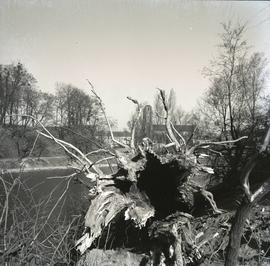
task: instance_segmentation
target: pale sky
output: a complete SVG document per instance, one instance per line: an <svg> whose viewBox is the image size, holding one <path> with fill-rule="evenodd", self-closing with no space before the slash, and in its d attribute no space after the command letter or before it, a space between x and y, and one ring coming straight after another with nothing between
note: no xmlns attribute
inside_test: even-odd
<svg viewBox="0 0 270 266"><path fill-rule="evenodd" d="M203 1L125 0L0 0L0 64L22 62L38 81L38 87L44 91L53 92L56 82L71 83L88 92L87 78L95 85L96 89L103 99L109 115L118 121L118 125L120 129L124 128L135 106L127 100L125 96L131 96L142 102L152 103L157 86L166 90L174 88L177 96L177 104L188 111L195 107L197 101L206 90L209 82L201 74L203 67L208 66L210 61L217 51L218 33L222 32L221 22L234 21L247 22L248 30L246 38L254 51L264 52L270 61L270 2L248 1Z"/></svg>

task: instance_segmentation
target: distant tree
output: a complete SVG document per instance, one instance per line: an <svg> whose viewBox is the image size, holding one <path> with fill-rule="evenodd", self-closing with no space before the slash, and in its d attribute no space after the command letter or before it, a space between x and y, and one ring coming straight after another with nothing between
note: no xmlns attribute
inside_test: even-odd
<svg viewBox="0 0 270 266"><path fill-rule="evenodd" d="M55 104L54 95L49 93L45 93L41 91L39 91L38 94L38 103L34 112L34 117L35 115L36 119L45 124L53 120L53 116Z"/></svg>
<svg viewBox="0 0 270 266"><path fill-rule="evenodd" d="M204 98L202 106L202 110L207 117L209 123L212 123L213 128L217 130L222 138L227 139L236 139L244 133L251 134L258 125L261 114L261 98L265 83L265 72L266 60L263 54L255 53L249 56L247 43L244 39L245 26L232 27L231 23L223 24L224 33L221 36L221 41L219 55L211 64L209 68L205 69L205 73L210 80L211 84Z"/></svg>
<svg viewBox="0 0 270 266"><path fill-rule="evenodd" d="M234 140L244 135L249 137L244 141L238 142L233 146L225 148L219 147L224 150L224 156L220 159L222 167L220 168L218 175L223 177L227 184L238 184L239 171L243 166L245 162L256 148L257 140L266 127L266 111L264 107L263 95L265 87L266 71L266 59L262 53L250 53L248 45L246 40L244 40L245 26L239 25L233 27L231 23L223 24L223 33L220 35L221 39L218 56L211 62L210 66L203 71L210 80L210 86L200 104L200 109L205 126L205 131L207 136L221 140ZM249 149L245 148L249 145Z"/></svg>
<svg viewBox="0 0 270 266"><path fill-rule="evenodd" d="M91 151L92 144L87 141L87 137L97 142L104 141L105 130L107 130L103 115L100 108L96 98L90 96L80 89L70 84L61 83L57 83L56 86L55 109L55 115L54 119L56 125L60 126L59 131L59 137L66 140L71 142L80 148L85 151L90 149Z"/></svg>
<svg viewBox="0 0 270 266"><path fill-rule="evenodd" d="M237 127L240 131L242 126L247 126L251 134L261 121L261 119L264 114L262 97L265 90L266 70L267 61L262 53L254 53L240 64L238 72L236 73L237 77L236 78L239 85L239 90L243 90L241 97L238 102L243 102L244 99L243 115L239 114L237 121L244 120L242 124L238 124Z"/></svg>
<svg viewBox="0 0 270 266"><path fill-rule="evenodd" d="M32 91L35 89L36 81L32 74L27 71L23 64L19 63L15 65L14 64L8 65L0 65L0 124L5 124L9 123L11 125L17 123L18 117L12 116L19 114L21 110L22 99L23 91Z"/></svg>
<svg viewBox="0 0 270 266"><path fill-rule="evenodd" d="M100 118L101 113L96 100L88 95L78 88L70 84L58 83L56 89L56 121L62 125L69 126L88 125L97 126Z"/></svg>
<svg viewBox="0 0 270 266"><path fill-rule="evenodd" d="M21 62L17 64L5 65L0 65L0 124L18 125L17 124L28 126L32 119L24 115L29 115L34 117L43 122L50 120L53 112L53 95L36 90L36 80L31 73L28 72L25 67Z"/></svg>

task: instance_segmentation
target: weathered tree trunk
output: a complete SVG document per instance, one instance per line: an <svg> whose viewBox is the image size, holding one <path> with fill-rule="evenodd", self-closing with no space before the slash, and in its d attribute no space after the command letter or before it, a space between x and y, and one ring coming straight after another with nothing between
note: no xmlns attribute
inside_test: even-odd
<svg viewBox="0 0 270 266"><path fill-rule="evenodd" d="M251 172L254 168L258 161L260 157L267 149L270 142L270 127L266 134L262 145L258 153L256 153L249 159L244 167L240 177L241 184L243 189L245 193L245 197L242 201L241 205L237 211L231 228L229 242L226 255L225 266L233 266L238 265L238 258L241 241L241 238L243 233L245 222L248 217L253 205L257 202L266 194L270 191L270 178L266 179L264 183L254 192L252 194L250 187L249 181L249 177Z"/></svg>
<svg viewBox="0 0 270 266"><path fill-rule="evenodd" d="M243 200L235 215L235 217L233 221L231 231L230 230L229 243L227 249L225 262L225 266L236 266L238 265L238 261L240 246L246 220L249 216L250 212L252 208L252 203L250 203L245 200Z"/></svg>

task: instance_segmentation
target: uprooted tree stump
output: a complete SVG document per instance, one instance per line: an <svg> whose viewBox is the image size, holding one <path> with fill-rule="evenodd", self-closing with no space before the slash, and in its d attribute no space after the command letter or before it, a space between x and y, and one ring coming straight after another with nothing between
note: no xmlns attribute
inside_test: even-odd
<svg viewBox="0 0 270 266"><path fill-rule="evenodd" d="M106 175L96 167L95 173L85 173L90 178L97 183L90 191L92 198L88 211L85 217L85 233L77 243L77 249L83 254L89 249L97 248L108 249L126 248L135 252L149 254L149 260L154 265L159 265L163 262L167 265L197 265L204 260L204 247L207 242L216 241L217 236L222 241L224 228L213 227L206 233L207 228L201 231L196 230L198 229L196 214L205 215L204 220L205 225L209 213L219 216L221 220L228 215L219 210L212 195L207 189L207 182L209 174L214 174L213 169L197 162L198 151L217 143L203 143L188 149L184 139L175 129L170 121L170 111L167 105L164 91L160 90L160 94L166 114L165 121L168 136L172 143L164 144L164 152L156 152L155 144L147 138L136 148L133 140L136 121L133 128L130 146L115 140L111 131L112 139L121 149L114 150L114 155L118 165L118 169L114 174ZM101 100L90 83L93 92L97 97L106 118L106 115ZM141 107L136 100L128 98L138 105L137 112L139 116Z"/></svg>

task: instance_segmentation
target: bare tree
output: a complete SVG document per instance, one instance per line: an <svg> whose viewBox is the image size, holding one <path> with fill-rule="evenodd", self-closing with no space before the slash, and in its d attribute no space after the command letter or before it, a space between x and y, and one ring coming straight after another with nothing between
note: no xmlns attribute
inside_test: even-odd
<svg viewBox="0 0 270 266"><path fill-rule="evenodd" d="M68 127L74 126L87 125L91 126L96 127L101 124L102 121L100 121L101 113L99 107L98 109L98 104L97 100L91 97L78 88L70 84L59 83L57 84L56 101L57 106L56 109L56 121L61 125L70 126Z"/></svg>
<svg viewBox="0 0 270 266"><path fill-rule="evenodd" d="M20 113L22 103L23 91L28 90L34 91L36 81L32 74L27 71L23 64L19 63L15 65L11 64L12 65L1 65L0 68L0 124L6 124L8 119L10 125L16 123L16 116L12 115Z"/></svg>
<svg viewBox="0 0 270 266"><path fill-rule="evenodd" d="M233 27L231 23L223 24L224 31L221 35L221 43L219 46L219 56L212 62L210 67L204 70L206 74L210 79L211 85L204 98L203 104L205 108L204 112L212 123L213 127L218 129L222 137L226 139L235 139L240 137L243 132L248 130L252 132L254 128L257 124L257 120L260 115L261 102L261 98L265 83L265 71L266 61L263 54L256 53L249 56L247 42L244 40L245 26L240 25Z"/></svg>

